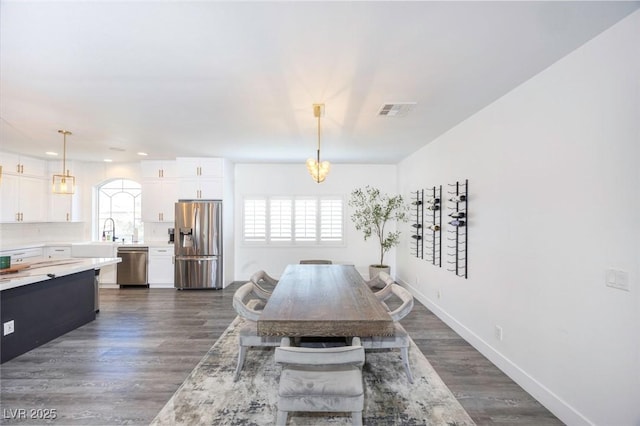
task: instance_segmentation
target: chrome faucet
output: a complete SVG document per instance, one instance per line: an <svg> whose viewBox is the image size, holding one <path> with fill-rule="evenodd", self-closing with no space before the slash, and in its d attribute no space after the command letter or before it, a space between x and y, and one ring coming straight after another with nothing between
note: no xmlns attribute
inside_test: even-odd
<svg viewBox="0 0 640 426"><path fill-rule="evenodd" d="M114 241L116 240L115 231L115 221L111 218L107 218L104 223L103 226L103 231L102 233L103 239L106 238L105 230L107 222L109 222L110 221L112 226L111 229L112 235L112 239L110 240Z"/></svg>

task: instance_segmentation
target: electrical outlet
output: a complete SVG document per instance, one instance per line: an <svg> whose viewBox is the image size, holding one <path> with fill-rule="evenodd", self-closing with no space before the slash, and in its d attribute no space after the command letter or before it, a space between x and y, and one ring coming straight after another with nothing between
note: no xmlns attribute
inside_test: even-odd
<svg viewBox="0 0 640 426"><path fill-rule="evenodd" d="M497 340L502 341L503 339L503 328L497 325L495 327L495 336Z"/></svg>
<svg viewBox="0 0 640 426"><path fill-rule="evenodd" d="M628 272L624 271L611 269L607 269L605 272L605 280L606 286L626 291L630 291L629 285Z"/></svg>
<svg viewBox="0 0 640 426"><path fill-rule="evenodd" d="M3 336L5 336L14 333L15 329L15 327L14 320L11 320L4 323L3 324Z"/></svg>

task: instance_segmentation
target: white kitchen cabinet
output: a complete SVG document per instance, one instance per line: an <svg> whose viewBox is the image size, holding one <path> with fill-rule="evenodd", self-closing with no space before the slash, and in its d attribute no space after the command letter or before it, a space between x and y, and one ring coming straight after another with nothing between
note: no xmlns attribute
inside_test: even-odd
<svg viewBox="0 0 640 426"><path fill-rule="evenodd" d="M178 182L174 179L161 178L163 179L145 179L142 183L142 200L141 213L143 222L174 222L175 203L178 198Z"/></svg>
<svg viewBox="0 0 640 426"><path fill-rule="evenodd" d="M178 191L178 198L183 199L210 199L223 200L223 178L181 178Z"/></svg>
<svg viewBox="0 0 640 426"><path fill-rule="evenodd" d="M180 157L175 160L178 168L178 175L182 178L222 178L224 174L224 160L221 158L202 158Z"/></svg>
<svg viewBox="0 0 640 426"><path fill-rule="evenodd" d="M44 178L47 173L47 162L39 159L30 157L7 153L2 153L0 162L3 174L11 174L23 176L28 176Z"/></svg>
<svg viewBox="0 0 640 426"><path fill-rule="evenodd" d="M176 178L177 176L176 161L144 160L146 161L141 161L141 174L143 179L150 178Z"/></svg>
<svg viewBox="0 0 640 426"><path fill-rule="evenodd" d="M174 281L174 266L173 257L174 249L172 245L168 245L167 247L149 247L148 279L149 281L150 287L173 287Z"/></svg>
<svg viewBox="0 0 640 426"><path fill-rule="evenodd" d="M45 257L50 259L55 258L71 258L71 245L59 245L57 246L48 246L44 248Z"/></svg>
<svg viewBox="0 0 640 426"><path fill-rule="evenodd" d="M174 215L175 203L178 198L178 182L176 178L176 161L161 161L149 160L141 162L141 169L143 178L142 185L142 218L143 222L174 222Z"/></svg>
<svg viewBox="0 0 640 426"><path fill-rule="evenodd" d="M224 185L225 161L221 158L201 158L179 157L176 161L179 176L178 181L178 199L211 199L222 200L224 193Z"/></svg>
<svg viewBox="0 0 640 426"><path fill-rule="evenodd" d="M47 207L47 199L46 194L47 186L47 182L44 178L9 174L3 174L0 186L0 199L2 200L0 208L0 222L6 223L27 222L44 222L46 219Z"/></svg>
<svg viewBox="0 0 640 426"><path fill-rule="evenodd" d="M46 220L47 212L47 200L46 195L47 185L46 162L38 159L5 153L0 156L0 163L2 170L0 189L0 197L2 201L0 209L0 222L6 223L25 222L42 222Z"/></svg>

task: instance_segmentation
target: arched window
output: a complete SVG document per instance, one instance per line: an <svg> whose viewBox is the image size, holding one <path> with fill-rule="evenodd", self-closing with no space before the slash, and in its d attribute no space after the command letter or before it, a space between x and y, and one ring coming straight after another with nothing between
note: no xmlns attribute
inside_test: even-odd
<svg viewBox="0 0 640 426"><path fill-rule="evenodd" d="M120 242L123 238L127 242L132 242L135 238L137 229L137 240L143 240L143 224L141 218L141 185L135 181L124 179L116 179L106 182L98 187L98 209L97 232L99 236L109 238L113 236L112 229L113 225L110 219L113 219L115 226L115 236Z"/></svg>

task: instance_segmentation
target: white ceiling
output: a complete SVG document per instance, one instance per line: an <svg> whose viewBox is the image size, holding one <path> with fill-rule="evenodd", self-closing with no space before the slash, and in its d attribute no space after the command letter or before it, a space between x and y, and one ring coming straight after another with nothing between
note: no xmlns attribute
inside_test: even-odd
<svg viewBox="0 0 640 426"><path fill-rule="evenodd" d="M149 152L149 159L167 159L179 156L221 156L244 162L301 162L315 154L317 130L311 104L326 103L326 114L322 122L322 157L333 162L394 163L421 147L542 70L640 7L640 2L591 1L549 2L210 2L132 1L38 2L2 0L0 14L0 134L3 150L45 158L44 151L62 151L62 138L56 130L66 128L75 134L68 138L68 158L86 160L138 161L137 151ZM384 102L418 102L407 117L384 118L375 115Z"/></svg>

